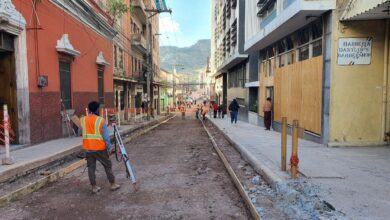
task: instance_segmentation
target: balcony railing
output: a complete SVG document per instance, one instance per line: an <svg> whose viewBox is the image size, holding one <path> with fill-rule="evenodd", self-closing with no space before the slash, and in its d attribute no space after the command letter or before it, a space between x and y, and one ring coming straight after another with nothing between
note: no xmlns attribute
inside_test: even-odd
<svg viewBox="0 0 390 220"><path fill-rule="evenodd" d="M145 10L146 8L144 3L143 0L132 0L131 3L132 8L133 6L134 11L134 15L139 18L141 18L141 21L146 21L147 17L146 11Z"/></svg>
<svg viewBox="0 0 390 220"><path fill-rule="evenodd" d="M132 45L140 47L143 51L146 51L147 50L147 46L146 39L142 36L144 35L137 33L139 34L133 34L132 37Z"/></svg>

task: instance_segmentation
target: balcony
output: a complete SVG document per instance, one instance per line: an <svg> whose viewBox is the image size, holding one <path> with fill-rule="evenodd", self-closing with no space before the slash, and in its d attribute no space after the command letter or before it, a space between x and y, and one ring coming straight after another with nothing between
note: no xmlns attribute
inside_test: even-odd
<svg viewBox="0 0 390 220"><path fill-rule="evenodd" d="M296 31L302 27L318 18L327 11L335 9L336 5L336 0L282 0L282 7L269 11L270 6L274 0L257 0L258 12L264 18L259 21L258 29L251 33L246 40L244 47L245 52L253 52L264 48L265 47ZM252 20L258 20L258 17L253 17ZM282 10L277 12L276 10Z"/></svg>
<svg viewBox="0 0 390 220"><path fill-rule="evenodd" d="M146 23L147 15L146 11L145 10L146 8L144 3L143 0L132 0L131 3L131 5L133 8L134 17L138 18L142 21L140 22Z"/></svg>
<svg viewBox="0 0 390 220"><path fill-rule="evenodd" d="M145 54L147 53L147 44L146 40L143 36L142 34L133 34L132 37L131 42L132 46L139 50L141 52Z"/></svg>

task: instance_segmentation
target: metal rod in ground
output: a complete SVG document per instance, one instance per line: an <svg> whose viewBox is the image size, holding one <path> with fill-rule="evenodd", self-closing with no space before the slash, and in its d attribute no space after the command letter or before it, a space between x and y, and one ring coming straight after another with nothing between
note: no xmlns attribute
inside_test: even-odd
<svg viewBox="0 0 390 220"><path fill-rule="evenodd" d="M281 169L282 171L286 171L286 162L287 144L287 119L286 117L282 117L282 122L281 139Z"/></svg>
<svg viewBox="0 0 390 220"><path fill-rule="evenodd" d="M209 131L204 124L205 123L201 120L203 127L208 135L209 138L214 148L221 159L224 165L233 181L244 201L248 208L250 212L252 217L256 220L260 220L260 215L257 213L256 208L251 201L249 197L246 193L243 186L230 165L228 161L222 152L219 148L213 137Z"/></svg>
<svg viewBox="0 0 390 220"><path fill-rule="evenodd" d="M294 120L293 122L292 139L292 152L290 161L291 165L291 177L293 178L297 178L298 168L299 159L298 158L298 132L299 124L298 120Z"/></svg>

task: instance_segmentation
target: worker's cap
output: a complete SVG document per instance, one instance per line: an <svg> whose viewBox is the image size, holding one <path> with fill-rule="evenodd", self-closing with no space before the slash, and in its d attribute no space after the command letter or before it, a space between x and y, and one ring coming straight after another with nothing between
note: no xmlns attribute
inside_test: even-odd
<svg viewBox="0 0 390 220"><path fill-rule="evenodd" d="M88 108L90 112L96 112L98 109L100 105L98 102L94 101L93 101L88 104Z"/></svg>

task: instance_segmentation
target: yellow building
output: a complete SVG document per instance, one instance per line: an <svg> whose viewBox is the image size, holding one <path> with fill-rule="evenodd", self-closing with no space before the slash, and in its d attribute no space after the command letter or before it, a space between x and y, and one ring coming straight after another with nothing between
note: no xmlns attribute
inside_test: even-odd
<svg viewBox="0 0 390 220"><path fill-rule="evenodd" d="M390 4L390 0L372 0L368 1L360 0L349 1L338 1L338 10L334 11L332 21L334 25L333 29L332 40L333 45L332 54L333 61L331 69L329 119L329 145L370 145L381 144L389 140L390 122L389 93L389 34ZM352 56L347 65L344 56Z"/></svg>

